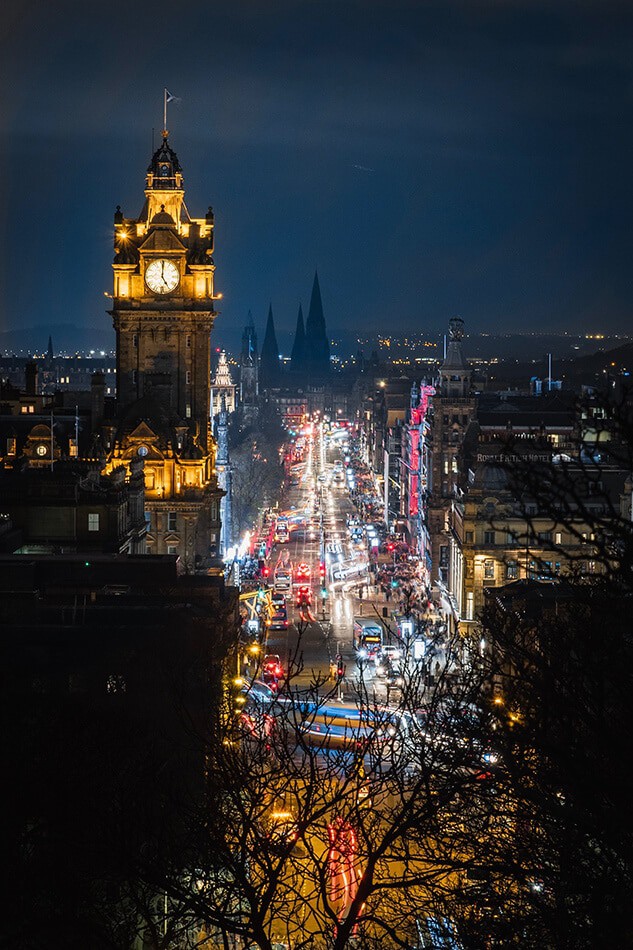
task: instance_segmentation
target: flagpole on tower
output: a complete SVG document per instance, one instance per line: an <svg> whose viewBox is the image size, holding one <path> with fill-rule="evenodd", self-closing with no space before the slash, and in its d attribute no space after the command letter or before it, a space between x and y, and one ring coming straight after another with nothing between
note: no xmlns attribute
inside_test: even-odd
<svg viewBox="0 0 633 950"><path fill-rule="evenodd" d="M167 132L167 111L168 91L166 87L164 89L164 111L163 130L163 134L166 138Z"/></svg>

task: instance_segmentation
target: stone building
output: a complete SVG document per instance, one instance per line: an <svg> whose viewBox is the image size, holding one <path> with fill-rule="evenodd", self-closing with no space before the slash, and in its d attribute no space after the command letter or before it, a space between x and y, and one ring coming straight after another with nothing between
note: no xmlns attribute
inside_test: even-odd
<svg viewBox="0 0 633 950"><path fill-rule="evenodd" d="M116 417L99 420L109 471L122 464L128 469L133 459L141 457L145 463L148 552L177 554L186 572L213 570L219 541L221 495L215 471L215 447L210 418L210 336L217 313L214 280L214 217L211 207L203 218L192 218L184 201L183 172L164 130L160 147L154 153L147 171L144 203L138 217L126 217L118 207L114 217L114 243L112 316L116 337L117 367L117 392Z"/></svg>
<svg viewBox="0 0 633 950"><path fill-rule="evenodd" d="M225 411L231 414L237 409L237 387L232 378L225 351L222 351L219 357L217 369L212 382L211 395L211 415L214 420L221 410L224 402Z"/></svg>

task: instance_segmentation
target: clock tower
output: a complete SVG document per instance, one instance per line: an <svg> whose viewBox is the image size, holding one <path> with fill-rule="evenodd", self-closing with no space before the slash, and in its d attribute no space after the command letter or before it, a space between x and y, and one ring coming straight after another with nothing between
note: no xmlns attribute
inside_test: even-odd
<svg viewBox="0 0 633 950"><path fill-rule="evenodd" d="M223 493L218 487L215 469L215 447L210 418L210 336L216 315L214 281L214 219L211 207L203 218L191 218L185 203L182 168L165 132L147 170L144 204L138 218L128 218L117 208L114 218L113 304L111 314L116 334L117 410L116 427L106 442L112 468L139 456L144 459L148 526L148 552L178 554L186 571L208 570L219 548L219 503Z"/></svg>

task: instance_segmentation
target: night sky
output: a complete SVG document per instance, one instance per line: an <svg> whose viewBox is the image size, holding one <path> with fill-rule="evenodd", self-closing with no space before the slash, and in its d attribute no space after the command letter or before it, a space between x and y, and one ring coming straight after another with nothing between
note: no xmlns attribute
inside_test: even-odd
<svg viewBox="0 0 633 950"><path fill-rule="evenodd" d="M216 213L216 286L224 295L215 342L233 346L251 308L261 336L270 300L286 352L299 302L308 303L314 268L318 268L328 328L367 332L441 328L458 313L471 331L578 330L629 332L632 323L633 3L607 0L446 0L411 2L363 0L154 3L12 1L4 6L1 45L0 330L65 323L109 329L103 292L111 290L112 216L117 203L127 215L139 214L154 128L158 142L164 85L181 100L169 113L170 140L184 169L187 206L196 217L212 203Z"/></svg>

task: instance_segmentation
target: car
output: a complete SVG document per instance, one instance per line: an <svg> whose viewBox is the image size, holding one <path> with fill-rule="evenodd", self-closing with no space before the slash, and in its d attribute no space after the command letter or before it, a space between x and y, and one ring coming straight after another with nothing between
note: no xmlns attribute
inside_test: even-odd
<svg viewBox="0 0 633 950"><path fill-rule="evenodd" d="M405 681L402 670L397 666L390 664L389 665L385 672L385 682L388 689L393 688L403 688Z"/></svg>
<svg viewBox="0 0 633 950"><path fill-rule="evenodd" d="M381 656L393 663L394 662L402 659L403 655L403 649L395 645L387 644L389 645L383 645L380 652Z"/></svg>
<svg viewBox="0 0 633 950"><path fill-rule="evenodd" d="M295 605L298 607L303 607L310 606L312 602L312 593L310 587L303 585L298 587L295 593Z"/></svg>
<svg viewBox="0 0 633 950"><path fill-rule="evenodd" d="M278 678L282 677L284 673L279 654L268 654L264 656L262 667L264 674L271 674Z"/></svg>
<svg viewBox="0 0 633 950"><path fill-rule="evenodd" d="M290 590L291 586L291 575L287 570L278 568L275 572L274 581L274 587L277 592L281 592L286 590Z"/></svg>
<svg viewBox="0 0 633 950"><path fill-rule="evenodd" d="M284 604L275 608L270 619L269 624L271 630L283 630L287 629L289 624L287 612L287 609L284 602Z"/></svg>
<svg viewBox="0 0 633 950"><path fill-rule="evenodd" d="M296 571L295 578L297 584L307 584L310 582L311 574L311 568L307 563L303 562L298 565Z"/></svg>
<svg viewBox="0 0 633 950"><path fill-rule="evenodd" d="M249 700L262 705L267 705L273 702L276 693L264 682L260 680L255 680L244 685L239 693L245 700Z"/></svg>

